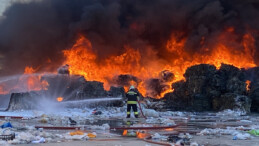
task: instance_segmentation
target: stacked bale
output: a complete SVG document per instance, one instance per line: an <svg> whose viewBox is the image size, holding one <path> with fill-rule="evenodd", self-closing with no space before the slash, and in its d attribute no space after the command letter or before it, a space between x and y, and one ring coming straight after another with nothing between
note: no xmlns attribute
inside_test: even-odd
<svg viewBox="0 0 259 146"><path fill-rule="evenodd" d="M200 64L188 68L184 75L186 81L182 81L171 84L174 92L166 94L164 99L167 104L167 108L174 110L181 110L204 111L211 111L209 110L217 111L225 109L240 110L245 113L249 113L250 111L251 101L249 97L247 97L245 72L243 69L239 69L231 65L222 64L218 71L215 66L206 64Z"/></svg>
<svg viewBox="0 0 259 146"><path fill-rule="evenodd" d="M255 67L255 68L248 69L246 72L246 79L251 81L249 88L250 88L248 95L251 99L252 100L251 111L258 112L259 112L259 67Z"/></svg>

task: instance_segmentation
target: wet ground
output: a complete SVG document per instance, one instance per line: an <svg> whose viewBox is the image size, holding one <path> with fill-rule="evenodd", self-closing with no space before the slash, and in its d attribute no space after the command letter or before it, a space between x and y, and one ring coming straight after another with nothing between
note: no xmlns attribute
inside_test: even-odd
<svg viewBox="0 0 259 146"><path fill-rule="evenodd" d="M30 119L14 119L6 118L0 120L9 121L16 127L16 131L19 132L23 131L27 132L29 131L22 128L26 126L45 126L68 127L78 127L77 130L81 130L87 133L97 133L97 138L86 139L75 142L64 138L51 137L50 144L42 144L45 145L62 145L64 146L73 144L80 145L88 144L95 145L129 145L130 142L134 142L138 145L145 145L148 143L151 145L157 145L151 142L167 144L171 144L177 141L168 141L168 137L179 136L179 135L189 133L188 141L184 145L188 145L194 142L203 145L259 145L259 137L251 136L245 140L237 139L238 140L233 140L234 133L245 134L252 129L259 129L259 114L252 114L243 116L237 113L230 111L220 113L187 113L178 115L173 113L160 113L160 118L154 118L148 117L148 119L132 120L126 120L120 116L107 118L103 116L93 116L85 118L81 117L73 118L77 121L77 125L71 125L65 120L57 116L53 116L43 115L39 117L34 117ZM143 127L166 126L165 123L161 123L158 119L165 119L174 121L178 127L174 128L157 129L147 130L149 129L141 130L127 130L129 131L113 129L112 127ZM44 131L53 135L60 134L60 135L74 131L76 129L68 130L52 130L44 129ZM108 123L110 129L105 129L101 126ZM152 137L157 134L161 136L156 138ZM137 132L137 135L126 133ZM209 129L209 132L203 129ZM45 121L41 119L48 119ZM35 129L36 131L40 129ZM147 122L152 121L154 122ZM149 140L147 141L142 140Z"/></svg>

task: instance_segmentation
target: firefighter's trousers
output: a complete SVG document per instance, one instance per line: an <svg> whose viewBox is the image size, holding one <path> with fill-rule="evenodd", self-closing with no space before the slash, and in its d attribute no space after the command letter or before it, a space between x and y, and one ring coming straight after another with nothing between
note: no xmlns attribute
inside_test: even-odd
<svg viewBox="0 0 259 146"><path fill-rule="evenodd" d="M133 109L135 118L138 118L138 113L137 104L127 104L127 118L130 118L131 110L132 107Z"/></svg>

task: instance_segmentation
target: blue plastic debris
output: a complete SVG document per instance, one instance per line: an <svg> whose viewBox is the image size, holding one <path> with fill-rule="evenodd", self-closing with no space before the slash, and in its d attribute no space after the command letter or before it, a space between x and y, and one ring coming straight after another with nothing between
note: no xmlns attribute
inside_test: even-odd
<svg viewBox="0 0 259 146"><path fill-rule="evenodd" d="M1 124L1 128L9 128L7 127L13 128L12 124L9 122L5 122L2 126Z"/></svg>
<svg viewBox="0 0 259 146"><path fill-rule="evenodd" d="M232 140L237 140L237 136L233 136Z"/></svg>

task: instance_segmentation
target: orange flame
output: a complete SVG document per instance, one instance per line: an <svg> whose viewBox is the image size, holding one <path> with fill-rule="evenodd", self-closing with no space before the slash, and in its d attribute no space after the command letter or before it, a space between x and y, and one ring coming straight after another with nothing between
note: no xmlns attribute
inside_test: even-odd
<svg viewBox="0 0 259 146"><path fill-rule="evenodd" d="M27 91L32 91L47 90L48 84L49 83L45 80L41 80L41 75L33 75L31 74L36 72L36 69L34 69L31 67L26 67L24 73L25 74L29 74L25 76L23 75L21 76L19 80L22 82L19 84L24 84L24 82L27 82L26 87L27 87Z"/></svg>
<svg viewBox="0 0 259 146"><path fill-rule="evenodd" d="M12 84L6 83L5 82L0 84L0 94L6 94L14 92L25 92L32 91L47 90L49 85L47 81L41 79L41 75L36 74L32 74L36 72L36 69L34 69L31 67L25 67L24 74L19 77L16 84Z"/></svg>
<svg viewBox="0 0 259 146"><path fill-rule="evenodd" d="M250 80L246 80L246 90L249 91L250 89L250 85L251 81Z"/></svg>
<svg viewBox="0 0 259 146"><path fill-rule="evenodd" d="M138 132L140 131L136 132L137 138L142 139L143 139L150 135L151 134L149 134L145 132Z"/></svg>
<svg viewBox="0 0 259 146"><path fill-rule="evenodd" d="M108 81L116 75L125 74L130 74L135 76L142 80L139 84L134 83L142 94L146 95L148 92L143 83L146 79L158 77L160 72L164 70L168 70L173 72L175 76L173 81L166 83L170 88L172 83L184 79L183 75L188 67L202 63L215 65L218 69L221 65L221 63L230 64L240 68L244 68L255 67L256 65L254 61L255 47L255 40L251 34L245 34L242 38L240 45L243 49L237 49L231 45L231 42L236 42L235 31L235 27L228 27L215 42L216 45L205 46L206 37L202 37L201 42L201 48L198 52L190 53L185 50L186 38L181 37L179 36L184 36L180 33L173 33L170 40L167 41L166 50L171 57L166 60L161 60L156 57L158 52L155 51L151 48L145 49L145 52L140 53L139 49L134 49L129 46L124 46L126 51L121 54L110 56L105 59L101 63L97 61L97 57L92 47L91 43L87 38L80 36L76 43L75 43L71 49L62 51L67 60L63 63L71 65L69 69L71 74L76 74L83 75L86 80L96 80L104 83L104 87L107 91L111 85ZM174 89L168 88L163 91L163 93L155 98L160 98L164 96L165 93L172 92Z"/></svg>
<svg viewBox="0 0 259 146"><path fill-rule="evenodd" d="M63 97L58 97L55 99L59 102L63 101Z"/></svg>
<svg viewBox="0 0 259 146"><path fill-rule="evenodd" d="M24 74L28 74L35 73L37 71L31 67L26 66L24 72Z"/></svg>

